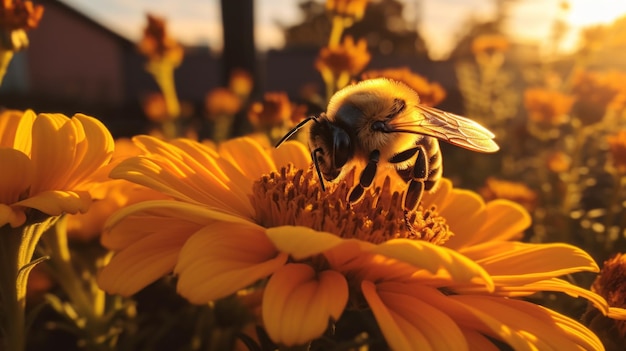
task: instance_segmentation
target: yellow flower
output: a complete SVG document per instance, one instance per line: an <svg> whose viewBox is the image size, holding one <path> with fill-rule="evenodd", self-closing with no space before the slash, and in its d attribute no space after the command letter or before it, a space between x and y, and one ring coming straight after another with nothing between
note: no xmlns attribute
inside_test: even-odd
<svg viewBox="0 0 626 351"><path fill-rule="evenodd" d="M213 120L222 116L231 116L238 112L241 107L242 103L241 99L229 89L225 88L215 88L208 92L205 98L205 107L208 113L209 119Z"/></svg>
<svg viewBox="0 0 626 351"><path fill-rule="evenodd" d="M530 121L538 125L548 127L554 127L562 124L568 121L568 114L570 111L574 100L572 97L556 91L539 88L532 88L526 90L524 94L524 103L527 110Z"/></svg>
<svg viewBox="0 0 626 351"><path fill-rule="evenodd" d="M6 30L27 29L33 29L37 27L43 15L44 9L42 5L34 5L31 1L13 0L5 0L0 3L0 27Z"/></svg>
<svg viewBox="0 0 626 351"><path fill-rule="evenodd" d="M404 83L417 92L420 99L421 104L429 106L437 106L446 96L446 91L440 84L430 82L424 77L411 71L407 66L402 68L378 70L373 70L367 71L362 74L362 79L371 79L381 77L389 78Z"/></svg>
<svg viewBox="0 0 626 351"><path fill-rule="evenodd" d="M330 70L336 77L344 71L353 76L357 75L369 63L371 56L367 50L367 40L361 39L356 42L352 36L347 36L339 47L326 47L322 48L316 61L315 66L320 72Z"/></svg>
<svg viewBox="0 0 626 351"><path fill-rule="evenodd" d="M174 66L178 66L182 61L184 55L184 51L181 45L175 40L168 36L166 29L166 23L165 19L149 14L147 14L147 20L148 22L144 30L144 34L138 45L139 51L149 59L159 61L161 60L170 62Z"/></svg>
<svg viewBox="0 0 626 351"><path fill-rule="evenodd" d="M89 241L99 237L103 230L106 219L114 212L126 206L143 201L169 198L161 193L140 185L123 180L111 180L108 176L110 169L128 157L139 155L141 150L134 145L129 139L115 139L115 149L110 163L107 167L103 168L103 172L99 172L95 175L100 177L101 183L91 189L93 201L87 212L74 214L67 216L67 234L70 239L81 241Z"/></svg>
<svg viewBox="0 0 626 351"><path fill-rule="evenodd" d="M612 159L612 163L615 168L618 172L622 174L626 174L626 130L621 130L616 134L607 136L607 140L609 145L609 148Z"/></svg>
<svg viewBox="0 0 626 351"><path fill-rule="evenodd" d="M531 212L536 208L538 199L537 193L524 184L522 183L503 180L493 177L489 177L486 181L485 186L479 190L479 192L485 200L506 199L517 203L523 206L527 210Z"/></svg>
<svg viewBox="0 0 626 351"><path fill-rule="evenodd" d="M491 55L498 52L502 53L507 51L509 47L509 41L504 35L498 34L484 34L480 35L473 39L471 47L473 54L477 56L486 54Z"/></svg>
<svg viewBox="0 0 626 351"><path fill-rule="evenodd" d="M515 349L602 350L602 345L593 333L574 320L549 309L516 299L540 291L559 291L589 299L605 314L609 313L605 299L556 277L579 271L597 271L597 265L584 251L566 244L528 244L514 241L530 223L530 217L520 206L502 199L486 203L473 192L453 188L445 178L434 193L425 195L419 210L406 214L407 227L400 194L392 190L405 187L385 178L359 202L348 207L345 198L354 180L352 176L322 192L310 164L308 151L298 142L287 142L279 149L266 150L247 137L226 142L215 151L196 142L180 140L169 143L143 135L134 141L147 152L147 156L128 159L115 168L110 175L145 185L171 196L176 200L141 202L112 215L102 242L117 253L98 278L101 286L111 293L132 295L162 276L175 272L178 292L193 303L202 304L255 288L264 290L260 305L262 324L272 341L285 346L301 345L322 336L328 326L350 311L370 310L391 350L460 350L496 348L491 340L502 341Z"/></svg>
<svg viewBox="0 0 626 351"><path fill-rule="evenodd" d="M590 125L601 121L608 109L618 110L624 107L625 103L626 89L623 84L626 74L618 71L613 71L591 72L582 70L578 70L573 74L572 85L572 92L576 99L575 108L578 117L584 125Z"/></svg>
<svg viewBox="0 0 626 351"><path fill-rule="evenodd" d="M328 98L333 95L336 91L344 87L349 83L351 78L356 76L369 63L371 56L367 50L367 41L361 38L356 44L352 36L346 36L341 45L330 45L321 49L319 54L315 62L315 67L320 73L326 85L326 93Z"/></svg>
<svg viewBox="0 0 626 351"><path fill-rule="evenodd" d="M358 21L363 17L368 0L326 0L325 6L327 11L336 16L352 19L354 21Z"/></svg>
<svg viewBox="0 0 626 351"><path fill-rule="evenodd" d="M626 308L626 255L619 253L604 262L602 269L592 286L592 290L605 298L610 306ZM622 350L626 339L626 320L612 320L602 315L595 309L591 306L589 306L582 319L593 330L601 336L608 350Z"/></svg>
<svg viewBox="0 0 626 351"><path fill-rule="evenodd" d="M77 114L70 118L60 114L36 114L30 110L25 112L8 110L0 113L0 162L3 166L0 175L0 227L8 223L15 228L27 220L28 209L32 208L52 216L68 213L85 212L91 202L90 190L95 181L93 175L109 162L114 149L114 142L109 132L101 122L89 116Z"/></svg>
<svg viewBox="0 0 626 351"><path fill-rule="evenodd" d="M556 173L560 173L568 171L570 169L572 162L571 157L565 153L560 151L556 151L551 153L547 156L546 165L549 170Z"/></svg>
<svg viewBox="0 0 626 351"><path fill-rule="evenodd" d="M43 5L34 5L31 1L13 0L3 0L0 4L0 31L2 34L0 41L0 49L15 50L23 49L28 46L28 38L25 31L36 28L43 15L44 9Z"/></svg>
<svg viewBox="0 0 626 351"><path fill-rule="evenodd" d="M234 69L231 74L229 80L229 89L235 93L238 97L244 98L248 96L252 90L253 86L253 80L251 75L246 71L242 69Z"/></svg>

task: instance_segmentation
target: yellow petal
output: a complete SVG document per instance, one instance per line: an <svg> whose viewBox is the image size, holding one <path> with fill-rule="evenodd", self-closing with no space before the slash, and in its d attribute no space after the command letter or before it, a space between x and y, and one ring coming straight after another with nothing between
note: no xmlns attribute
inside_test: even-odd
<svg viewBox="0 0 626 351"><path fill-rule="evenodd" d="M311 157L307 147L303 143L295 141L287 141L278 148L272 148L272 156L277 167L283 167L290 163L294 165L295 168L300 169L308 169L311 163Z"/></svg>
<svg viewBox="0 0 626 351"><path fill-rule="evenodd" d="M476 245L459 251L479 264L501 284L522 284L543 279L547 279L575 272L586 271L598 272L599 268L593 259L583 250L574 246L560 243L544 244L538 244L515 242L489 242L480 245Z"/></svg>
<svg viewBox="0 0 626 351"><path fill-rule="evenodd" d="M459 302L464 305L465 312L458 311L457 321L461 321L467 327L473 327L489 336L508 342L515 349L526 350L572 350L576 349L591 350L602 350L602 344L592 332L577 322L546 308L528 302L501 298L477 296L456 295L447 297L451 300ZM454 306L451 302L447 306ZM482 328L487 327L490 331Z"/></svg>
<svg viewBox="0 0 626 351"><path fill-rule="evenodd" d="M252 225L247 220L230 214L187 203L169 200L151 200L127 206L112 214L105 224L105 231L102 237L102 244L111 249L120 249L141 238L152 233L165 230L187 232L194 232L216 221L239 223L241 225Z"/></svg>
<svg viewBox="0 0 626 351"><path fill-rule="evenodd" d="M480 266L470 259L452 250L425 242L406 239L393 239L371 248L370 252L380 254L410 264L419 269L423 269L433 274L448 276L457 284L483 284L489 290L493 290L493 283L487 272Z"/></svg>
<svg viewBox="0 0 626 351"><path fill-rule="evenodd" d="M25 112L14 110L5 110L0 113L0 147L12 148L20 151L27 155L31 155L32 135L32 126L37 115L31 110L23 111Z"/></svg>
<svg viewBox="0 0 626 351"><path fill-rule="evenodd" d="M31 188L31 194L35 194L47 190L63 190L63 182L66 176L67 170L71 169L76 147L75 141L76 135L73 124L67 123L70 118L61 119L58 115L40 114L36 119L33 125L32 132L32 153L31 158L35 169L35 173L38 177Z"/></svg>
<svg viewBox="0 0 626 351"><path fill-rule="evenodd" d="M174 270L179 275L178 288L179 293L192 302L200 304L215 300L229 295L241 289L246 288L255 282L268 276L285 263L288 255L279 254L265 235L262 228L257 226L218 222L204 228L192 236L185 244L181 252L181 257Z"/></svg>
<svg viewBox="0 0 626 351"><path fill-rule="evenodd" d="M34 178L34 172L32 164L27 155L20 151L9 148L0 148L0 164L4 166L0 173L0 203L5 204L11 204L18 201L20 196L24 194L30 185Z"/></svg>
<svg viewBox="0 0 626 351"><path fill-rule="evenodd" d="M209 207L221 208L251 218L253 211L248 199L241 190L237 191L232 190L238 185L231 183L232 187L227 184L215 173L207 169L202 170L192 168L186 162L158 158L134 157L123 161L111 171L110 178L123 179L145 186L186 202L202 205ZM219 170L219 166L214 168Z"/></svg>
<svg viewBox="0 0 626 351"><path fill-rule="evenodd" d="M276 170L276 166L268 154L254 139L243 137L229 140L219 145L219 154L231 163L240 169L242 173L253 179L259 178L260 175L267 174L272 171Z"/></svg>
<svg viewBox="0 0 626 351"><path fill-rule="evenodd" d="M453 189L448 195L446 201L438 211L440 216L444 217L452 232L457 233L468 233L473 236L474 228L478 229L485 219L486 215L485 211L485 203L479 195L472 191L457 189Z"/></svg>
<svg viewBox="0 0 626 351"><path fill-rule="evenodd" d="M618 320L626 320L626 309L622 308L612 307L610 307L607 316L610 318Z"/></svg>
<svg viewBox="0 0 626 351"><path fill-rule="evenodd" d="M430 301L422 299L420 290L437 290L430 287L392 283L375 284L369 281L363 281L361 285L362 291L391 349L398 350L468 350L468 344L462 332L453 319L449 316L431 305ZM444 299L445 295L441 294L440 299Z"/></svg>
<svg viewBox="0 0 626 351"><path fill-rule="evenodd" d="M21 201L15 203L15 205L33 208L52 216L68 213L73 214L81 212L83 213L87 211L92 201L91 197L88 192L80 191L44 191Z"/></svg>
<svg viewBox="0 0 626 351"><path fill-rule="evenodd" d="M324 232L320 232L307 227L297 226L282 226L278 227L268 228L266 232L268 237L279 251L287 253L296 260L299 260L319 254L323 253L350 240L345 240L334 234ZM367 246L372 246L371 244L363 242L362 245Z"/></svg>
<svg viewBox="0 0 626 351"><path fill-rule="evenodd" d="M142 238L114 256L108 264L100 272L97 280L100 287L109 293L130 296L165 275L171 272L179 256L183 244L187 241L189 236L174 232L167 231Z"/></svg>
<svg viewBox="0 0 626 351"><path fill-rule="evenodd" d="M481 224L476 229L471 231L471 235L455 235L450 241L446 243L446 246L459 250L465 247L491 241L501 241L512 240L521 237L523 233L531 224L531 218L527 211L520 205L508 200L499 199L487 203L485 210L486 216ZM470 232L466 230L463 232Z"/></svg>
<svg viewBox="0 0 626 351"><path fill-rule="evenodd" d="M348 299L348 286L344 277L337 272L328 270L316 273L310 265L296 263L285 265L273 274L264 291L262 310L263 319L266 330L273 341L285 346L291 346L302 345L322 335L327 328L329 320L337 320L343 311Z"/></svg>
<svg viewBox="0 0 626 351"><path fill-rule="evenodd" d="M0 203L0 227L1 227L7 224L12 225L10 226L14 228L22 225L26 221L26 217L22 209L18 208L11 207Z"/></svg>
<svg viewBox="0 0 626 351"><path fill-rule="evenodd" d="M64 186L69 189L80 189L89 190L89 186L97 179L91 179L92 175L109 163L113 154L115 143L108 129L98 120L92 117L81 114L76 114L71 118L69 123L73 124L76 137L76 152L74 156L73 164L72 168L67 171L69 179L66 180Z"/></svg>
<svg viewBox="0 0 626 351"><path fill-rule="evenodd" d="M180 218L192 222L205 225L214 221L220 221L238 223L246 225L253 223L246 219L230 213L201 206L172 200L152 200L138 203L125 207L115 213L107 220L106 227L112 227L122 220L126 217L132 215L165 216L176 218Z"/></svg>
<svg viewBox="0 0 626 351"><path fill-rule="evenodd" d="M443 208L447 201L448 197L452 190L452 182L446 178L442 178L437 185L434 190L431 190L431 192L425 192L422 199L423 205L424 203L426 207L435 206L439 209Z"/></svg>
<svg viewBox="0 0 626 351"><path fill-rule="evenodd" d="M462 331L469 346L469 351L500 351L502 350L498 347L486 337L482 334L468 329Z"/></svg>

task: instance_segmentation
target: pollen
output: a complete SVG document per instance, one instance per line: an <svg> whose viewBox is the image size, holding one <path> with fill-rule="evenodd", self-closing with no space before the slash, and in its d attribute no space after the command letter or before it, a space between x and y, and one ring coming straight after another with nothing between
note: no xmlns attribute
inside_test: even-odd
<svg viewBox="0 0 626 351"><path fill-rule="evenodd" d="M353 170L344 178L335 184L327 184L327 191L322 191L316 175L311 169L307 170L297 169L290 165L263 177L254 183L251 201L257 212L256 217L257 223L268 228L285 225L304 226L320 231L332 233L346 239L358 239L378 244L391 239L402 238L427 241L439 245L444 244L452 234L444 218L439 215L435 206L424 208L420 205L417 210L405 213L402 204L403 195L399 192L391 190L391 180L387 176L379 186L372 186L358 202L350 204L347 199L355 179Z"/></svg>

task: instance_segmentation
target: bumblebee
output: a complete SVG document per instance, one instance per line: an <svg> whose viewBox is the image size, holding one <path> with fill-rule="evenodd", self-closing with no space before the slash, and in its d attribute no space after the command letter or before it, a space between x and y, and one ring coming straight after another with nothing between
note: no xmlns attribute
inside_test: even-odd
<svg viewBox="0 0 626 351"><path fill-rule="evenodd" d="M392 166L407 185L403 200L404 212L415 210L419 204L424 192L433 190L442 176L442 157L438 139L473 151L489 153L500 149L494 141L494 134L476 122L464 117L420 104L418 94L403 83L385 78L374 78L347 86L332 96L325 112L305 119L288 132L275 146L278 147L302 127L312 121L309 134L309 146L313 162L323 190L325 190L324 181L331 181L341 178L355 161L365 164L357 183L351 190L347 198L350 203L358 201L373 182L379 166Z"/></svg>

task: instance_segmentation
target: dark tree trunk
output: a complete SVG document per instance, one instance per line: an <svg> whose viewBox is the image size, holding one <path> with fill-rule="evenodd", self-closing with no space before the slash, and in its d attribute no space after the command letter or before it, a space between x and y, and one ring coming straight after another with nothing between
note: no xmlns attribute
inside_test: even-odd
<svg viewBox="0 0 626 351"><path fill-rule="evenodd" d="M252 77L257 78L256 65L256 56L254 40L254 8L253 4L254 0L221 0L221 4L223 28L223 44L222 63L221 82L223 86L227 86L230 73L233 69L238 68L244 69L250 73Z"/></svg>

